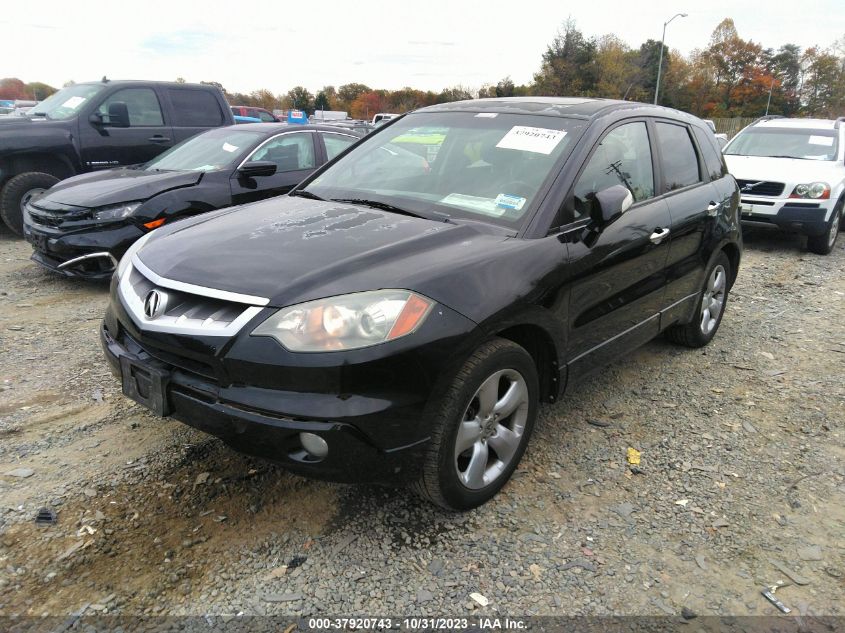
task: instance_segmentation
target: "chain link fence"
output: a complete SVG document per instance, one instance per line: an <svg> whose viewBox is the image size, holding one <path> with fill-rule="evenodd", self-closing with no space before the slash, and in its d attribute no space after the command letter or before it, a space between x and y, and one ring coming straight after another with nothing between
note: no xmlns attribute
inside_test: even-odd
<svg viewBox="0 0 845 633"><path fill-rule="evenodd" d="M733 118L716 118L712 119L715 125L716 132L726 134L729 140L745 127L754 121L759 117L737 117Z"/></svg>

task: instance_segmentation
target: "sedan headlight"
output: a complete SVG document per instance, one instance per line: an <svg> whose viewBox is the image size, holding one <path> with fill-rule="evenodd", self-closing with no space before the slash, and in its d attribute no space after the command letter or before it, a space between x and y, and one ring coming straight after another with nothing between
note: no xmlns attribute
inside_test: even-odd
<svg viewBox="0 0 845 633"><path fill-rule="evenodd" d="M435 303L429 299L407 290L380 290L345 295L307 302L282 309L263 322L251 334L255 336L269 336L274 338L290 351L307 352L339 351L363 348L399 338L415 331L422 323Z"/></svg>
<svg viewBox="0 0 845 633"><path fill-rule="evenodd" d="M827 183L821 182L812 182L814 183L802 184L798 184L794 189L792 193L789 197L792 198L829 199L830 195L830 187Z"/></svg>
<svg viewBox="0 0 845 633"><path fill-rule="evenodd" d="M121 219L127 217L140 207L143 201L134 201L113 205L105 206L94 209L93 215L96 220L112 220Z"/></svg>
<svg viewBox="0 0 845 633"><path fill-rule="evenodd" d="M119 280L126 270L133 256L142 248L144 244L154 233L148 233L144 235L130 246L120 260L116 269L116 274Z"/></svg>

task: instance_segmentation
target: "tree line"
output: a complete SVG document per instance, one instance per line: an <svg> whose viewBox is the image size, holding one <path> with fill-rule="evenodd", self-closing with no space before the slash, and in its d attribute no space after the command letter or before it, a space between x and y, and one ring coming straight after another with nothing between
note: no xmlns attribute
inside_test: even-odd
<svg viewBox="0 0 845 633"><path fill-rule="evenodd" d="M845 36L827 48L815 46L803 50L791 42L774 49L741 38L732 19L726 18L713 30L707 48L694 50L687 56L663 46L659 103L708 118L763 115L767 108L771 115L829 117L845 116ZM302 109L310 114L317 110L342 110L354 118L369 119L377 112L402 112L439 103L476 98L538 95L599 97L648 102L653 101L661 55L661 42L650 39L634 49L613 34L587 38L573 19L568 19L543 54L540 67L529 84L515 85L509 76L476 89L460 85L437 91L424 91L410 87L394 90L374 89L362 83L326 86L314 93L299 85L280 95L263 88L249 93L231 92L215 81L202 81L222 88L230 104L256 106L271 110ZM24 84L20 79L4 79L0 81L0 99L42 99L56 89L39 82Z"/></svg>

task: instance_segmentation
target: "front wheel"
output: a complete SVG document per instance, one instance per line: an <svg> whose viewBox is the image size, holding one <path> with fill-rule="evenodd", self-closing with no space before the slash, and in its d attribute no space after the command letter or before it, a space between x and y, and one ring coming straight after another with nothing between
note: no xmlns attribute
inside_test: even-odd
<svg viewBox="0 0 845 633"><path fill-rule="evenodd" d="M808 250L816 254L825 255L831 253L834 247L839 233L842 211L842 206L841 201L835 207L826 231L821 235L808 237L807 246Z"/></svg>
<svg viewBox="0 0 845 633"><path fill-rule="evenodd" d="M537 369L531 356L520 346L505 339L493 339L479 347L462 366L440 404L434 408L431 443L424 460L422 476L415 486L416 491L426 499L448 510L466 510L479 506L491 498L505 485L522 457L537 416L539 384Z"/></svg>
<svg viewBox="0 0 845 633"><path fill-rule="evenodd" d="M11 231L17 235L23 235L23 218L24 208L33 197L42 193L57 183L59 179L49 174L40 172L28 172L13 177L4 185L0 194L0 216Z"/></svg>
<svg viewBox="0 0 845 633"><path fill-rule="evenodd" d="M703 347L711 341L719 327L728 299L731 270L730 262L725 252L721 252L710 265L706 273L704 285L699 296L698 309L696 314L689 323L673 325L665 331L666 337L673 342L692 348Z"/></svg>

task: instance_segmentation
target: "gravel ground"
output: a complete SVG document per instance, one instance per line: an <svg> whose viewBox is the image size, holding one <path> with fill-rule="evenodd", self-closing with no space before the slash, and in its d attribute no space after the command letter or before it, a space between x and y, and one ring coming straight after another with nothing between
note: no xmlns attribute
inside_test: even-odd
<svg viewBox="0 0 845 633"><path fill-rule="evenodd" d="M845 345L845 239L829 258L803 253L800 237L759 235L750 243L718 337L705 350L687 351L658 340L604 370L554 406L545 406L526 455L512 481L489 505L465 514L444 514L399 489L334 485L303 480L273 466L233 453L218 441L170 420L159 420L123 398L101 359L96 333L107 298L106 287L57 278L30 263L27 244L0 233L0 616L85 613L149 614L434 615L661 615L665 614L774 615L778 611L761 596L761 587L783 581L776 595L798 614L845 615L845 441L843 437ZM39 528L32 520L42 505L56 510L57 524ZM642 451L639 468L627 465L627 449Z"/></svg>

